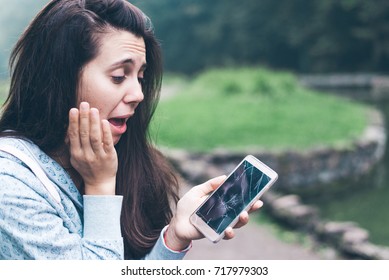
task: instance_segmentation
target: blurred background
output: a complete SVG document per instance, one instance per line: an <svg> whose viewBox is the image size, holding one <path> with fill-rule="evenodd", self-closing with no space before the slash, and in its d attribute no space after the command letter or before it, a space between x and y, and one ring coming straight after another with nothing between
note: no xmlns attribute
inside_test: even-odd
<svg viewBox="0 0 389 280"><path fill-rule="evenodd" d="M151 19L163 50L165 73L161 103L156 116L153 131L158 145L205 153L218 148L237 150L247 147L258 147L279 152L291 149L303 152L317 146L345 147L363 133L367 123L366 116L369 109L378 109L387 120L389 113L388 92L385 87L389 70L389 2L384 0L242 0L165 0L129 1L141 8ZM361 176L343 179L327 186L335 191L328 192L321 189L302 198L306 201L318 207L325 218L341 221L353 221L369 231L370 239L377 244L389 246L388 212L389 180L387 173L389 166L389 158L386 153L377 165ZM5 101L9 82L8 59L12 47L31 19L49 0L26 0L10 1L0 0L0 103ZM376 92L377 80L379 86L384 85L378 98L371 92ZM269 217L265 223L273 223Z"/></svg>
<svg viewBox="0 0 389 280"><path fill-rule="evenodd" d="M133 1L133 3L144 9L154 22L156 31L164 47L167 70L189 73L197 72L207 67L238 65L266 65L274 68L313 73L324 72L384 72L389 70L389 45L388 32L389 28L388 15L389 2L382 0L365 1L361 0L281 0L277 1L267 0L246 0L238 2L231 0L169 0L163 1L152 0L148 1Z"/></svg>
<svg viewBox="0 0 389 280"><path fill-rule="evenodd" d="M208 67L239 65L266 65L273 68L290 70L301 73L336 72L389 72L389 42L388 33L389 27L388 16L389 2L384 0L365 1L361 0L281 0L277 1L267 0L246 0L239 2L232 0L215 0L211 1L201 0L150 0L146 1L136 0L133 3L141 8L153 21L156 33L160 39L164 50L166 71L193 73L198 72ZM11 1L1 0L0 21L0 48L1 74L7 78L7 62L9 51L18 36L35 13L48 1L40 0L25 0Z"/></svg>

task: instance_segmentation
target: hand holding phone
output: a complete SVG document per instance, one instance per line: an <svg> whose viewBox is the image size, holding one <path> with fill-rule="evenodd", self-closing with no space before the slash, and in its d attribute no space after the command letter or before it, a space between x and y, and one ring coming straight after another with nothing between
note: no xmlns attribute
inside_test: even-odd
<svg viewBox="0 0 389 280"><path fill-rule="evenodd" d="M238 221L240 213L249 209L263 194L267 190L274 184L278 177L277 173L252 155L247 155L220 186L203 202L201 206L196 209L190 218L191 223L206 237L213 242L217 242L224 237L224 233L228 226L233 227Z"/></svg>

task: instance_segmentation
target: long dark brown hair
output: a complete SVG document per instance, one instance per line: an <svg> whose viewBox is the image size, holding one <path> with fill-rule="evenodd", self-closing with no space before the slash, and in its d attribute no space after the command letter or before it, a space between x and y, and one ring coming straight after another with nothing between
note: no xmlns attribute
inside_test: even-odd
<svg viewBox="0 0 389 280"><path fill-rule="evenodd" d="M127 123L128 129L116 146L119 162L117 176L116 193L124 196L121 220L121 225L125 248L125 259L139 259L149 252L157 240L161 230L170 220L172 216L171 203L178 202L177 181L172 170L163 155L151 145L148 129L158 101L162 77L162 60L160 46L154 35L151 22L138 8L123 0L56 0L48 3L32 22L16 44L10 58L11 81L9 94L0 121L0 135L11 134L7 130L12 130L11 135L25 137L31 140L47 153L55 152L64 143L68 125L68 113L71 108L77 106L77 88L81 71L85 65L96 57L99 51L101 37L112 28L128 31L144 39L146 47L147 68L144 75L145 81L143 87L144 101L137 107L137 112Z"/></svg>

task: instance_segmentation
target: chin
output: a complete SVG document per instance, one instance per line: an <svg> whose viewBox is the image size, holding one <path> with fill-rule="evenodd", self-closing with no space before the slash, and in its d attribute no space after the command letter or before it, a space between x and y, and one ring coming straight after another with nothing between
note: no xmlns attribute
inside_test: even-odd
<svg viewBox="0 0 389 280"><path fill-rule="evenodd" d="M115 145L117 145L121 138L121 136L112 136L114 146Z"/></svg>

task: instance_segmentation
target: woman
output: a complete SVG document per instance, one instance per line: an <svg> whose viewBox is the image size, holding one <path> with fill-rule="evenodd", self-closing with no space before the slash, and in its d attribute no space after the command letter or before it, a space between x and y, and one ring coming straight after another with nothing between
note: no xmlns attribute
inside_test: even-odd
<svg viewBox="0 0 389 280"><path fill-rule="evenodd" d="M36 177L24 164L9 153L0 152L0 259L182 259L193 241L203 237L190 223L189 216L208 194L223 181L224 177L215 178L192 189L178 203L174 214L171 207L178 202L178 185L173 173L163 156L150 144L148 137L148 127L157 103L162 79L162 68L160 48L154 36L149 19L138 9L124 0L59 0L51 2L38 14L18 41L11 55L11 83L9 96L5 104L0 121L0 142L17 148L36 160L49 176L60 196L60 203L54 200ZM248 213L242 213L238 227L248 223ZM235 234L230 227L226 233L227 240ZM259 202L253 206L253 211L261 207Z"/></svg>

